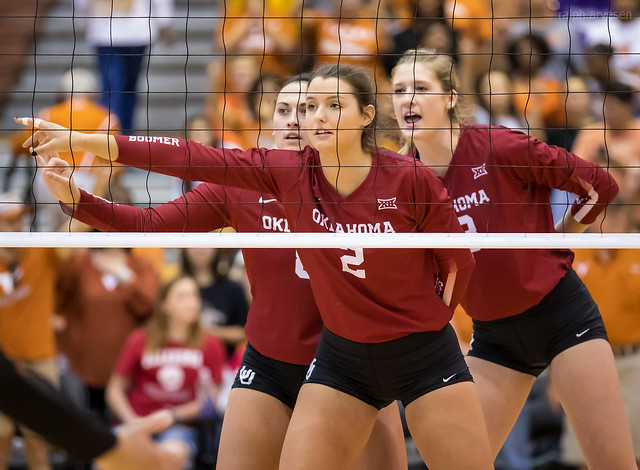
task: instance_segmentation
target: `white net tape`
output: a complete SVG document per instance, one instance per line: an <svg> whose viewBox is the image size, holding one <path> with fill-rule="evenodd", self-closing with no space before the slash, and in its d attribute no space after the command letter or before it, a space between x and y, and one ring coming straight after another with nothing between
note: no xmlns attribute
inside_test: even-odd
<svg viewBox="0 0 640 470"><path fill-rule="evenodd" d="M477 233L450 234L438 233L403 233L381 234L345 233L338 234L294 233L96 233L30 232L32 233L0 233L0 245L8 247L158 247L169 248L192 247L245 248L334 248L351 247L374 248L470 248L474 249L561 248L577 249L592 248L631 248L640 249L640 234L593 233L579 234L541 233L534 234L500 233L481 234Z"/></svg>

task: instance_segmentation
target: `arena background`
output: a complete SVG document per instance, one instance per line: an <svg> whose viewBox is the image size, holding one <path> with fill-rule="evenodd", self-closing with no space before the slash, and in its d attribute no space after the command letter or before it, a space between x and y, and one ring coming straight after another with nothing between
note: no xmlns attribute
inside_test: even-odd
<svg viewBox="0 0 640 470"><path fill-rule="evenodd" d="M373 66L382 104L391 91L386 81L394 55L402 52L404 45L422 45L455 55L463 80L463 91L473 102L472 118L519 128L553 144L570 146L583 126L602 138L601 165L626 170L623 205L628 205L632 220L627 231L636 235L640 226L640 105L636 96L640 83L640 15L639 1L470 0L422 2L422 8L413 0L307 0L246 0L166 0L171 6L166 38L159 33L145 43L131 134L185 137L192 131L204 132L214 145L226 144L219 137L223 130L234 135L230 146L267 145L270 131L257 116L247 122L244 100L260 107L274 97L272 80L307 70L324 61L354 62ZM102 86L98 72L95 48L87 40L86 2L66 0L25 0L0 4L0 193L15 195L32 208L25 229L32 232L57 230L61 221L56 202L47 200L37 182L32 160L15 145L20 133L13 116L35 116L70 93L87 92L97 102ZM128 168L119 174L117 190L107 194L142 207L165 202L181 194L185 188L175 179ZM538 416L551 419L532 430L529 441L533 457L523 467L516 467L502 461L498 468L576 468L562 464L559 447L562 419L545 409ZM353 21L350 15L339 15L355 4L365 31L375 30L374 41L335 55L315 56L322 43L322 28L334 21L339 28ZM612 82L628 85L633 118L624 129L608 128L603 121L606 97L623 91L608 89ZM149 250L148 255L165 280L176 272L177 250ZM507 119L495 122L492 110L482 109L479 103L484 97L489 105L506 97L509 101ZM534 34L532 49L517 49L515 39ZM411 468L424 468L407 437ZM521 71L542 58L543 65L529 77ZM276 39L285 40L286 52L268 51ZM489 70L503 73L485 85L480 77ZM609 148L607 137L623 135L620 145ZM222 103L241 116L224 117L220 109ZM557 211L566 208L567 196L558 194ZM432 16L416 15L420 8L443 13ZM252 24L239 37L232 34L245 22ZM25 465L18 449L14 459L15 469ZM64 77L69 69L82 72L65 82ZM229 270L234 266L234 252L226 260ZM60 468L67 465L63 456L55 455ZM637 248L640 237L625 242ZM511 82L506 92L503 87L505 76ZM544 384L534 399L546 394ZM130 1L114 0L113 8ZM159 18L145 18L150 26ZM14 204L13 200L0 200L0 204ZM600 145L598 136L589 145ZM264 42L250 42L261 35ZM597 223L591 231L603 231ZM351 40L358 42L357 30ZM247 82L237 89L240 79ZM366 51L373 45L374 55ZM238 129L239 121L248 125ZM111 189L111 175L106 184Z"/></svg>

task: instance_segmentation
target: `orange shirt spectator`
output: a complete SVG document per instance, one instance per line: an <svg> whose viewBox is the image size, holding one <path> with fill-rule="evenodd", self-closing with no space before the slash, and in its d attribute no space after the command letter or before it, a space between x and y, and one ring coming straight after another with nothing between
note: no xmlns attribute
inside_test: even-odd
<svg viewBox="0 0 640 470"><path fill-rule="evenodd" d="M508 47L509 58L513 87L513 101L518 113L517 117L526 121L530 127L534 129L546 126L565 126L564 119L565 115L564 111L565 89L561 83L551 75L545 73L543 69L549 58L551 51L545 38L536 34L525 34L512 40Z"/></svg>
<svg viewBox="0 0 640 470"><path fill-rule="evenodd" d="M117 116L92 100L97 86L92 73L84 69L75 69L72 77L70 71L63 75L59 88L63 98L59 103L39 111L38 117L78 131L90 133L119 133L120 123ZM74 178L78 186L100 196L106 196L110 184L119 173L117 164L110 164L88 152L74 151L61 153L60 157L75 167ZM64 216L50 196L40 178L35 178L33 189L36 200L44 204L38 206L39 214L37 222L39 230L58 230L62 225L68 229L69 219ZM30 129L13 134L12 145L14 153L14 161L22 156L30 157L21 145L30 135Z"/></svg>
<svg viewBox="0 0 640 470"><path fill-rule="evenodd" d="M211 129L216 146L224 148L245 148L245 140L242 130L252 129L257 126L247 103L246 96L255 80L259 78L259 68L255 66L253 58L244 56L233 56L226 59L225 63L217 62L211 63L207 69L211 84L211 92L207 98L206 117Z"/></svg>
<svg viewBox="0 0 640 470"><path fill-rule="evenodd" d="M522 118L526 117L531 127L536 127L538 124L537 117L540 116L544 123L551 125L559 125L564 118L564 100L565 96L563 88L558 80L551 76L542 76L532 77L530 81L521 77L516 77L513 81L513 101L516 108L519 113L518 116Z"/></svg>
<svg viewBox="0 0 640 470"><path fill-rule="evenodd" d="M42 361L53 358L56 352L53 329L51 321L54 310L54 290L55 278L58 266L58 257L54 249L44 248L0 248L0 346L9 357L15 360ZM19 232L24 230L24 219L26 208L14 195L6 193L0 196L0 232Z"/></svg>
<svg viewBox="0 0 640 470"><path fill-rule="evenodd" d="M59 103L44 109L37 114L39 118L76 130L89 133L119 133L120 125L119 119L107 109L93 101L94 94L97 89L94 76L90 71L83 69L74 69L73 77L69 71L60 80L60 91L67 96ZM103 160L96 158L94 154L88 152L74 151L61 153L59 157L75 167L74 177L82 188L99 195L103 195L108 187L109 179L115 170ZM30 131L24 131L15 135L13 140L14 152L19 153L26 153L21 144L30 135Z"/></svg>
<svg viewBox="0 0 640 470"><path fill-rule="evenodd" d="M585 284L596 302L603 317L612 346L621 346L631 344L640 343L640 315L638 315L638 305L640 305L640 250L604 250L592 249L590 250L576 250L575 255L574 268Z"/></svg>
<svg viewBox="0 0 640 470"><path fill-rule="evenodd" d="M386 78L386 73L382 61L382 56L389 48L386 41L385 26L389 22L385 20L377 20L377 2L368 2L364 0L358 0L340 1L336 0L332 13L328 15L323 12L316 10L304 11L304 28L305 40L315 57L315 65L326 63L345 63L365 67L380 80Z"/></svg>
<svg viewBox="0 0 640 470"><path fill-rule="evenodd" d="M279 2L271 1L267 2L263 10L263 2L244 0L232 0L225 3L224 20L220 22L215 35L215 41L221 51L230 56L248 55L252 58L255 68L261 72L274 74L284 79L291 75L299 72L299 65L301 42L299 7L291 2Z"/></svg>
<svg viewBox="0 0 640 470"><path fill-rule="evenodd" d="M58 373L54 358L55 348L52 321L54 302L54 283L58 259L55 250L42 248L17 248L1 247L0 252L0 349L13 359L19 371L34 373L54 385L58 385ZM24 218L27 208L12 194L1 194L0 199L0 232L20 232L25 229ZM31 468L48 468L48 446L43 440L27 429L21 428L26 456ZM15 426L11 419L0 413L0 467L7 468Z"/></svg>
<svg viewBox="0 0 640 470"><path fill-rule="evenodd" d="M54 309L54 284L58 263L58 258L54 249L46 248L30 248L20 249L0 248L0 346L8 356L14 359L37 361L54 358L56 351L51 320Z"/></svg>
<svg viewBox="0 0 640 470"><path fill-rule="evenodd" d="M465 39L469 39L477 43L492 40L492 14L484 0L448 0L444 2L446 15L449 22L453 29L459 32Z"/></svg>

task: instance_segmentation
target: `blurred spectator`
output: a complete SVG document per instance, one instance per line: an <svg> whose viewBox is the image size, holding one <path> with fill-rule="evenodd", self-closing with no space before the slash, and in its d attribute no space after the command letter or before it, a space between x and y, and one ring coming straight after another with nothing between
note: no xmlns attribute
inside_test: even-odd
<svg viewBox="0 0 640 470"><path fill-rule="evenodd" d="M421 47L434 50L436 53L450 55L454 60L454 62L457 61L456 37L454 31L446 23L440 22L433 22L427 26L421 39L419 47Z"/></svg>
<svg viewBox="0 0 640 470"><path fill-rule="evenodd" d="M257 92L258 99L262 88L266 93L272 80L283 80L300 71L302 42L300 13L302 4L299 0L268 0L264 2L245 0L232 0L224 3L225 22L220 22L213 39L224 59L210 63L208 70L211 92L207 101L206 117L219 146L227 148L247 148L256 147L259 125L253 110L250 106L248 94Z"/></svg>
<svg viewBox="0 0 640 470"><path fill-rule="evenodd" d="M633 94L630 86L617 82L609 82L609 90L606 94L606 106L600 108L600 114L604 113L605 121L593 121L591 109L586 109L589 105L586 100L592 101L590 92L574 92L584 88L585 82L575 77L569 80L570 93L567 102L567 128L549 130L549 143L567 148L577 155L587 160L597 162L600 166L618 171L627 166L628 170L618 174L621 197L628 199L640 186L640 173L637 166L640 161L640 120L633 117L632 110ZM559 220L573 202L576 196L562 191L552 190L551 200L555 222ZM635 218L640 225L640 210ZM602 103L603 99L597 98Z"/></svg>
<svg viewBox="0 0 640 470"><path fill-rule="evenodd" d="M389 74L405 50L420 48L421 39L431 24L438 23L445 23L444 0L386 0L384 13L386 21L389 25L388 29L393 39L392 49L385 59L385 64Z"/></svg>
<svg viewBox="0 0 640 470"><path fill-rule="evenodd" d="M77 18L86 17L86 39L88 44L96 48L99 69L102 79L103 90L101 104L109 109L119 117L124 134L134 134L133 121L137 96L137 84L143 60L158 36L165 43L171 44L173 40L171 26L173 11L173 0L76 0L75 5Z"/></svg>
<svg viewBox="0 0 640 470"><path fill-rule="evenodd" d="M489 47L491 56L491 70L499 70L505 72L509 72L509 58L507 51L511 32L511 28L514 23L520 19L529 19L529 4L528 0L515 0L517 1L490 2L492 3L485 2L488 6L490 13L492 32L492 39Z"/></svg>
<svg viewBox="0 0 640 470"><path fill-rule="evenodd" d="M516 117L516 110L512 98L512 88L511 81L508 75L500 71L493 71L479 77L476 83L476 91L478 98L478 105L475 110L475 122L479 124L497 126L503 126L522 131L527 133L526 123Z"/></svg>
<svg viewBox="0 0 640 470"><path fill-rule="evenodd" d="M108 109L94 102L98 92L95 75L87 69L77 68L66 72L60 79L58 87L59 102L53 106L39 112L37 117L79 131L91 133L118 133L120 125L117 115L109 113ZM110 184L117 178L120 167L115 164L110 165L89 152L76 151L60 153L59 157L74 167L74 177L79 187L100 196L105 196L108 192ZM37 203L37 222L41 230L59 230L62 224L70 224L70 219L59 210L57 202L51 198L49 191L43 186L41 178L30 178L29 182L34 181L34 196ZM15 166L15 159L22 157L32 158L21 145L30 135L30 131L22 131L15 134L12 139ZM11 169L6 177L11 178Z"/></svg>
<svg viewBox="0 0 640 470"><path fill-rule="evenodd" d="M248 303L242 285L227 277L233 261L228 251L215 248L189 248L181 250L181 273L194 278L200 290L202 301L202 323L205 329L224 342L228 360L223 368L222 383L216 404L218 412L223 414L226 407L230 390L240 365L246 342L244 328L248 312ZM205 461L215 462L215 457L221 424L208 421L202 424L201 435L205 455L202 456Z"/></svg>
<svg viewBox="0 0 640 470"><path fill-rule="evenodd" d="M56 250L48 248L0 248L0 349L12 360L20 371L34 373L57 386L58 382L58 374L55 362L56 349L51 321L54 308L54 284L58 261ZM0 195L0 232L21 232L25 229L24 218L27 209L16 196L7 193ZM48 446L45 441L27 429L21 428L25 445L26 459L30 469L50 469ZM4 469L8 468L12 449L12 439L15 432L15 424L8 418L0 413L0 468Z"/></svg>
<svg viewBox="0 0 640 470"><path fill-rule="evenodd" d="M578 73L579 67L583 62L583 57L580 53L580 42L577 37L579 32L579 28L568 22L567 18L558 18L557 11L559 5L557 1L543 0L519 0L522 5L522 19L510 20L507 35L507 39L513 39L529 34L533 34L546 38L551 54L545 64L544 71L559 80L564 81L566 77Z"/></svg>
<svg viewBox="0 0 640 470"><path fill-rule="evenodd" d="M272 74L284 79L293 74L300 73L300 52L302 45L300 27L300 1L269 0L264 2L252 0L229 0L224 3L224 11L225 21L220 23L214 34L216 47L226 56L238 56L242 55L250 57L253 67L261 74Z"/></svg>
<svg viewBox="0 0 640 470"><path fill-rule="evenodd" d="M247 96L247 104L252 116L252 123L250 132L247 132L245 138L245 148L255 147L270 148L274 147L272 121L275 109L278 94L282 86L282 82L277 76L269 74L261 77L254 82Z"/></svg>
<svg viewBox="0 0 640 470"><path fill-rule="evenodd" d="M580 131L576 138L572 151L584 159L595 162L606 168L626 168L625 172L621 174L618 183L620 187L620 196L628 201L638 203L633 198L640 186L640 119L633 117L633 90L630 86L616 82L610 82L604 100L604 120Z"/></svg>
<svg viewBox="0 0 640 470"><path fill-rule="evenodd" d="M549 128L546 131L548 144L562 147L570 151L579 132L593 124L594 120L592 105L592 93L590 92L584 79L577 76L567 78L567 90L564 101L564 123L561 127Z"/></svg>
<svg viewBox="0 0 640 470"><path fill-rule="evenodd" d="M602 120L603 106L603 96L602 92L606 90L610 82L620 82L617 71L612 64L612 60L616 51L607 44L597 44L590 47L585 50L585 81L590 92L592 109L590 113Z"/></svg>
<svg viewBox="0 0 640 470"><path fill-rule="evenodd" d="M181 270L183 274L193 277L199 286L202 299L202 320L205 328L223 341L226 344L230 357L236 348L243 345L246 340L244 331L248 310L248 304L242 286L227 276L229 265L223 260L221 251L215 248L186 248L181 251Z"/></svg>
<svg viewBox="0 0 640 470"><path fill-rule="evenodd" d="M234 281L238 283L243 287L246 297L251 304L253 299L252 297L251 288L246 269L244 258L241 250L237 250L239 251L234 255L229 272L229 278Z"/></svg>
<svg viewBox="0 0 640 470"><path fill-rule="evenodd" d="M61 266L57 281L57 312L60 316L61 330L58 335L58 345L69 361L73 371L84 384L89 408L97 413L103 420L107 420L104 394L106 386L118 356L129 334L151 315L156 299L159 281L157 273L146 259L133 255L129 249L117 248L77 250L68 261Z"/></svg>
<svg viewBox="0 0 640 470"><path fill-rule="evenodd" d="M589 82L588 84L591 90L596 92L603 91L611 81L618 81L616 70L611 62L615 52L613 48L607 44L596 44L586 49L585 54L585 69Z"/></svg>
<svg viewBox="0 0 640 470"><path fill-rule="evenodd" d="M517 117L526 121L530 129L543 132L545 127L561 126L564 115L564 89L560 81L543 71L544 67L549 57L550 49L546 40L540 36L534 34L518 37L509 44L508 50L511 69L510 73L512 80L514 94L513 99L518 113ZM539 139L542 135L536 135Z"/></svg>
<svg viewBox="0 0 640 470"><path fill-rule="evenodd" d="M55 0L23 0L21 1L6 1L0 2L0 57L2 57L2 73L0 73L0 115L5 111L5 107L11 98L15 88L20 81L25 64L29 63L33 53L35 45L41 41L41 34L49 23L47 19L52 8L56 7L59 2Z"/></svg>
<svg viewBox="0 0 640 470"><path fill-rule="evenodd" d="M461 41L468 41L476 46L485 44L492 39L492 17L488 2L484 1L464 0L446 0L444 4L446 17L450 21L453 28L461 34Z"/></svg>
<svg viewBox="0 0 640 470"><path fill-rule="evenodd" d="M245 142L241 131L248 128L252 120L251 112L248 108L246 98L256 80L260 80L259 68L255 67L253 58L245 56L233 56L225 59L224 64L215 62L210 64L208 70L211 92L207 98L206 115L207 121L212 131L213 137L221 148L244 148Z"/></svg>
<svg viewBox="0 0 640 470"><path fill-rule="evenodd" d="M608 15L593 18L580 22L581 36L584 44L583 48L587 49L597 45L609 45L617 53L612 56L611 66L615 71L616 79L636 88L640 87L640 36L638 32L640 25L640 0L613 0L611 4L613 12Z"/></svg>
<svg viewBox="0 0 640 470"><path fill-rule="evenodd" d="M107 387L107 399L110 408L121 422L127 424L144 419L156 413L172 413L174 425L157 437L160 442L177 441L183 460L182 468L190 469L197 449L198 438L195 423L204 407L215 403L218 388L222 379L222 369L225 359L224 347L219 339L203 331L201 323L201 303L199 290L194 278L182 276L169 282L160 292L155 314L145 328L131 333L121 353Z"/></svg>
<svg viewBox="0 0 640 470"><path fill-rule="evenodd" d="M492 31L493 25L492 15L493 3L485 0L445 0L445 15L451 27L456 33L456 46L458 57L459 76L463 92L471 92L478 76L489 71L489 67L494 57L495 48L493 43L498 43ZM512 3L510 2L498 2L502 3Z"/></svg>
<svg viewBox="0 0 640 470"><path fill-rule="evenodd" d="M215 142L217 138L222 145L221 139L225 138L224 147L229 148L239 148L246 149L256 147L269 148L272 144L272 137L271 120L275 107L276 98L281 86L281 80L276 74L266 73L255 77L246 90L242 92L238 91L231 93L220 94L218 98L222 100L209 115L216 114L212 119L217 120L222 118L222 110L224 110L224 130L220 127L212 132L209 140ZM199 137L204 137L202 131Z"/></svg>
<svg viewBox="0 0 640 470"><path fill-rule="evenodd" d="M207 146L217 147L218 145L213 132L204 115L196 114L189 117L185 124L185 133L184 138L187 140L192 140ZM171 200L181 196L200 183L197 182L187 181L177 178L173 178L172 192L169 198Z"/></svg>
<svg viewBox="0 0 640 470"><path fill-rule="evenodd" d="M548 144L564 148L570 151L573 149L576 139L583 129L589 128L595 121L593 113L593 93L589 91L586 81L580 77L574 76L567 79L567 92L564 104L564 125L546 129L546 140ZM551 189L550 200L554 221L559 222L575 199L575 195L555 189ZM606 162L600 163L606 167ZM583 157L579 152L577 155Z"/></svg>
<svg viewBox="0 0 640 470"><path fill-rule="evenodd" d="M387 76L382 60L383 56L391 49L391 44L386 27L390 24L385 21L377 21L378 13L378 2L370 0L331 0L332 10L328 13L318 10L304 10L303 32L305 41L305 59L314 61L304 65L306 70L322 63L336 63L357 65L366 68L378 80L377 87L387 86Z"/></svg>
<svg viewBox="0 0 640 470"><path fill-rule="evenodd" d="M207 123L205 116L197 114L188 118L186 125L186 140L193 140L204 145L211 146L215 146L215 138L210 128Z"/></svg>
<svg viewBox="0 0 640 470"><path fill-rule="evenodd" d="M640 378L640 317L637 312L640 298L640 250L612 249L575 250L574 268L588 288L597 304L602 315L613 351L627 414L630 424L637 462L640 464ZM602 222L602 228L605 233L630 232L638 232L637 220L632 213L635 209L632 203L637 204L640 192L636 192L633 200L618 197L608 208ZM579 465L581 469L587 469L583 457L570 424L565 421L565 430L562 441L562 455L564 464ZM615 178L619 172L612 171Z"/></svg>

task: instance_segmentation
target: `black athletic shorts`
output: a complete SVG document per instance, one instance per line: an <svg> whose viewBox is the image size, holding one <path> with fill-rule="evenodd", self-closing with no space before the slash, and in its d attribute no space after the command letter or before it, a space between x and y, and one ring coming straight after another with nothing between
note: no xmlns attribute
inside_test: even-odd
<svg viewBox="0 0 640 470"><path fill-rule="evenodd" d="M401 400L405 407L414 400L436 389L456 383L472 380L452 327L448 324L442 330L412 334L408 336L382 343L363 343L353 342L332 333L324 327L315 358L309 368L305 383L317 383L339 390L375 407L380 410L396 400Z"/></svg>
<svg viewBox="0 0 640 470"><path fill-rule="evenodd" d="M520 314L492 321L473 321L473 334L469 356L477 357L536 377L545 370L558 354L578 344L597 338L608 339L605 327L598 308L584 284L572 268L558 283L551 292L544 297L540 303Z"/></svg>
<svg viewBox="0 0 640 470"><path fill-rule="evenodd" d="M271 396L293 409L300 389L302 385L309 366L293 364L280 361L262 355L249 344L247 344L239 371L236 375L232 388L244 388L259 391Z"/></svg>

